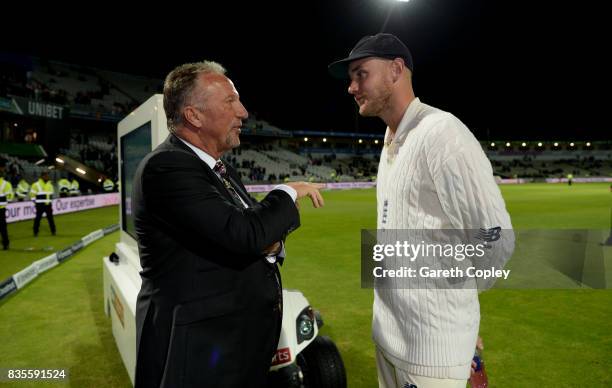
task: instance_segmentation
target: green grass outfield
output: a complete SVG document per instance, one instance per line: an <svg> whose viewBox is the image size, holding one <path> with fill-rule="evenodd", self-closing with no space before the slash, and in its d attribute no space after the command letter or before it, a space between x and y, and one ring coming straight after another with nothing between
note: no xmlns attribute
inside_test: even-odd
<svg viewBox="0 0 612 388"><path fill-rule="evenodd" d="M494 289L481 294L481 334L484 338L487 369L492 387L612 387L612 290L510 290ZM114 233L85 248L66 262L37 278L24 289L0 304L0 367L29 368L70 368L69 387L129 387L129 381L113 341L109 321L103 313L101 257L111 252L119 234ZM290 236L287 243L288 258L282 270L285 287L301 289L314 307L322 312L325 322L323 334L331 336L340 348L347 370L350 387L377 387L374 350L370 334L372 290L360 288L360 229L375 228L375 190L325 192L326 208L314 209L304 201L301 207L303 226ZM609 229L612 197L607 184L578 184L572 185L531 184L516 186L503 186L502 190L515 228L564 228ZM38 245L63 248L91 231L117 221L117 208L113 207L57 217L58 236L50 236L44 223ZM9 225L14 251L0 252L1 278L46 255L46 251L24 252L22 248L32 246L31 221ZM41 383L11 383L15 387L37 386Z"/></svg>
<svg viewBox="0 0 612 388"><path fill-rule="evenodd" d="M92 231L118 223L118 205L81 212L71 213L54 217L57 229L56 236L52 236L46 218L42 219L38 237L33 238L33 220L22 221L8 224L10 251L0 251L0 281L23 269L35 261L73 244ZM112 247L105 255L112 251ZM111 238L118 239L117 235Z"/></svg>

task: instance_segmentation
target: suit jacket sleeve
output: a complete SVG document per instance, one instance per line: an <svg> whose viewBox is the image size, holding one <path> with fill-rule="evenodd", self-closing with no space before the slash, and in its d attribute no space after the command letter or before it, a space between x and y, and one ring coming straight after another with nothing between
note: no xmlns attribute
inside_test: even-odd
<svg viewBox="0 0 612 388"><path fill-rule="evenodd" d="M160 152L152 156L144 167L141 183L147 208L154 213L153 218L157 221L172 235L182 240L186 239L193 244L203 244L212 242L227 251L242 255L253 255L260 256L264 248L283 238L290 232L299 226L299 213L290 196L283 192L276 190L270 193L256 206L246 209L238 207L220 189L218 179L210 169L194 155L184 152Z"/></svg>

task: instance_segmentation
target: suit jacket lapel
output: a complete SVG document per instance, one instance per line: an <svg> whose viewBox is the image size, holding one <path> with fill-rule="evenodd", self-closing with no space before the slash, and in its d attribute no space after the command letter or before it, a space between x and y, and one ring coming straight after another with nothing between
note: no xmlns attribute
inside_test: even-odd
<svg viewBox="0 0 612 388"><path fill-rule="evenodd" d="M193 150L186 145L174 134L170 134L165 142L168 147L173 148L179 151L187 152L190 154L200 162L206 172L210 177L214 185L218 188L219 192L224 193L226 197L234 203L236 203L236 200L232 194L228 190L223 183L212 169L202 160L193 152ZM243 208L242 204L236 204L242 206Z"/></svg>

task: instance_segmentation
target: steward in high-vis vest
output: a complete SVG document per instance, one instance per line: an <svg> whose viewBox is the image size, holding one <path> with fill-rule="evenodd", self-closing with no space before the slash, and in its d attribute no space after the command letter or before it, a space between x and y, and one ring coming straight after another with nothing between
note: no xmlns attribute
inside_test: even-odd
<svg viewBox="0 0 612 388"><path fill-rule="evenodd" d="M3 164L0 168L0 232L2 240L3 250L8 250L9 246L9 240L7 228L6 215L6 207L8 202L12 201L13 197L13 189L11 183L3 178L4 172L4 167Z"/></svg>
<svg viewBox="0 0 612 388"><path fill-rule="evenodd" d="M71 182L70 192L70 196L77 196L81 194L80 192L80 188L79 183L76 179L73 178Z"/></svg>
<svg viewBox="0 0 612 388"><path fill-rule="evenodd" d="M54 223L52 207L52 198L54 191L53 185L49 178L48 172L43 171L40 179L32 184L30 192L31 199L35 202L36 208L36 216L34 222L34 236L36 237L38 234L40 223L43 213L46 213L49 226L53 235L56 235L56 228Z"/></svg>
<svg viewBox="0 0 612 388"><path fill-rule="evenodd" d="M23 201L27 200L29 194L30 188L30 186L26 180L22 178L18 183L16 191L17 198L19 201Z"/></svg>
<svg viewBox="0 0 612 388"><path fill-rule="evenodd" d="M70 193L71 187L71 183L65 178L63 178L58 181L58 186L59 196L62 197L68 197Z"/></svg>
<svg viewBox="0 0 612 388"><path fill-rule="evenodd" d="M114 187L114 182L110 179L107 178L103 183L103 188L105 192L109 192L113 191Z"/></svg>

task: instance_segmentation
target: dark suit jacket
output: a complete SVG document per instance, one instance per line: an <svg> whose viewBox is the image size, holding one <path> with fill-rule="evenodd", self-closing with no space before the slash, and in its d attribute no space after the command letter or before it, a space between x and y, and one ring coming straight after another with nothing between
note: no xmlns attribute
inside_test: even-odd
<svg viewBox="0 0 612 388"><path fill-rule="evenodd" d="M138 296L136 313L137 341L136 387L246 387L263 386L277 344L280 327L280 278L275 264L268 263L261 252L268 246L282 239L291 231L299 226L299 213L290 196L281 190L273 190L259 204L249 196L235 171L228 166L228 173L251 208L246 209L238 205L213 171L173 134L166 141L144 158L135 174L133 192L133 209L141 263L142 288Z"/></svg>

